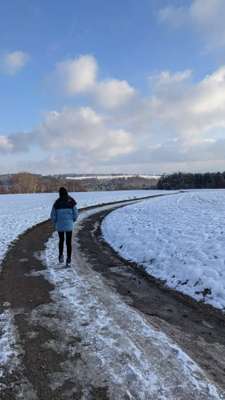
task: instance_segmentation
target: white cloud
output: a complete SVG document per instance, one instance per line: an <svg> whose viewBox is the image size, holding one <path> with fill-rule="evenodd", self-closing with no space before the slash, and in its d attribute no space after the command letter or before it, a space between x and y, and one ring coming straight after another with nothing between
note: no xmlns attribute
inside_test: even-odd
<svg viewBox="0 0 225 400"><path fill-rule="evenodd" d="M10 75L14 75L24 68L27 63L28 62L30 57L27 53L17 50L19 51L16 51L4 54L0 59L0 68L3 73Z"/></svg>
<svg viewBox="0 0 225 400"><path fill-rule="evenodd" d="M72 95L89 92L95 86L98 68L97 63L94 57L90 55L83 55L77 58L67 60L63 62L58 63L56 67L56 78L59 79L62 86L66 94Z"/></svg>
<svg viewBox="0 0 225 400"><path fill-rule="evenodd" d="M129 85L127 81L123 80L124 81L113 79L105 81L99 82L95 89L95 95L97 100L100 105L106 108L111 109L119 107L125 104L131 100L135 96L135 89Z"/></svg>
<svg viewBox="0 0 225 400"><path fill-rule="evenodd" d="M164 22L169 23L172 27L177 28L181 27L183 25L188 22L187 8L182 6L177 7L173 6L168 6L159 10L159 18L160 22Z"/></svg>
<svg viewBox="0 0 225 400"><path fill-rule="evenodd" d="M97 154L100 158L101 156L102 161L108 161L114 158L115 157L123 155L131 154L135 147L134 146L132 135L128 132L122 129L109 129L109 130L102 143L102 145L99 149Z"/></svg>
<svg viewBox="0 0 225 400"><path fill-rule="evenodd" d="M212 75L207 77L197 84L190 83L180 87L178 91L176 86L167 86L167 90L154 93L154 96L146 101L144 109L144 115L141 116L141 123L143 127L143 120L146 126L151 124L155 134L154 142L158 139L160 144L169 140L179 139L178 144L183 143L188 149L190 145L196 144L215 134L222 138L224 134L225 122L224 108L225 106L225 78L222 79L223 73L223 69L217 71Z"/></svg>
<svg viewBox="0 0 225 400"><path fill-rule="evenodd" d="M9 137L8 137L4 135L0 135L0 151L9 151L13 149L13 145Z"/></svg>
<svg viewBox="0 0 225 400"><path fill-rule="evenodd" d="M60 112L51 112L47 114L45 120L36 130L36 136L41 146L47 150L60 150L60 149L78 152L85 158L91 158L97 162L100 160L109 160L118 155L130 153L133 149L133 139L129 132L122 129L114 129L107 126L107 122L104 116L97 114L94 110L89 107L81 107L79 108L66 108Z"/></svg>
<svg viewBox="0 0 225 400"><path fill-rule="evenodd" d="M183 82L187 80L191 77L192 73L192 71L190 70L186 70L178 72L172 74L170 71L163 71L158 74L154 75L153 75L149 77L150 83L157 83L157 87L167 85L172 85Z"/></svg>
<svg viewBox="0 0 225 400"><path fill-rule="evenodd" d="M123 106L130 101L130 100L135 94L135 89L129 85L127 81L123 80L114 79L98 80L98 64L96 58L90 55L81 55L80 57L73 59L67 60L57 64L54 76L56 81L57 81L65 94L72 96L83 94L87 95L101 106L104 108L111 109Z"/></svg>
<svg viewBox="0 0 225 400"><path fill-rule="evenodd" d="M206 48L209 50L225 46L225 23L224 25L225 13L224 0L192 0L190 5L178 7L170 6L164 8L159 11L159 18L161 22L167 23L176 28L186 25L193 28L201 34L205 42Z"/></svg>

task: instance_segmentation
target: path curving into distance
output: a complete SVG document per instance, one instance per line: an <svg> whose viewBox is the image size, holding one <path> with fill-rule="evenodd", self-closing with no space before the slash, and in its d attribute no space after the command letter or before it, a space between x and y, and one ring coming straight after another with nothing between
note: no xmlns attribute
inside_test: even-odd
<svg viewBox="0 0 225 400"><path fill-rule="evenodd" d="M164 288L162 284L148 277L136 266L121 259L102 239L100 226L103 218L111 209L131 203L127 201L112 205L91 208L81 212L81 218L75 232L74 241L74 254L72 268L67 269L57 264L57 239L49 221L38 225L21 235L9 250L3 262L3 268L0 278L0 321L8 320L7 330L0 324L0 343L3 336L7 350L4 361L0 359L0 400L18 399L31 400L84 399L115 400L125 399L146 400L154 399L183 400L225 399L224 368L225 341L224 336L225 319L222 314L207 306L200 305L186 297Z"/></svg>

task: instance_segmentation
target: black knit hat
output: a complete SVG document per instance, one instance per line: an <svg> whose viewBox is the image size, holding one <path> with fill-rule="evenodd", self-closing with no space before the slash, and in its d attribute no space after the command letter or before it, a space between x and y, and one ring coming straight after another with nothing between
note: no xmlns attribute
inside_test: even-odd
<svg viewBox="0 0 225 400"><path fill-rule="evenodd" d="M61 187L60 186L59 193L60 198L67 198L68 197L68 193L66 189L67 188Z"/></svg>

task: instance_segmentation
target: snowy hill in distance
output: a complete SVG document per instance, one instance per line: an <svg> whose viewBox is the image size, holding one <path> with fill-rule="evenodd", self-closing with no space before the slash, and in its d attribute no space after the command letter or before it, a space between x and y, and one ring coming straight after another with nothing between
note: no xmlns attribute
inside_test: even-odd
<svg viewBox="0 0 225 400"><path fill-rule="evenodd" d="M135 178L154 179L159 179L161 175L145 174L89 174L75 175L71 174L70 176L66 176L66 179L76 180L91 179L100 179L98 180L105 179L117 179L124 178L122 179Z"/></svg>

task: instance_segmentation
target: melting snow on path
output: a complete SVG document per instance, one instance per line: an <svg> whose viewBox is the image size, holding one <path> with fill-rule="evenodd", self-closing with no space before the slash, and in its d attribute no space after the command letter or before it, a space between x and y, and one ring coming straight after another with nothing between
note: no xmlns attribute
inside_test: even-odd
<svg viewBox="0 0 225 400"><path fill-rule="evenodd" d="M5 389L10 390L15 394L15 399L33 400L37 400L30 383L24 376L23 366L21 364L21 357L23 353L22 347L20 345L17 331L15 327L14 320L14 315L9 307L9 303L4 303L4 311L0 315L0 399L1 397L1 391ZM9 375L14 373L16 372L18 379L17 385L15 385L9 381L5 382L4 378L6 374Z"/></svg>
<svg viewBox="0 0 225 400"><path fill-rule="evenodd" d="M16 343L16 336L15 329L13 321L14 318L10 310L9 311L6 307L5 311L0 314L0 379L4 374L4 368L9 364L9 371L11 368L11 366L16 367L19 362L17 357L18 349ZM1 389L1 383L0 386Z"/></svg>
<svg viewBox="0 0 225 400"><path fill-rule="evenodd" d="M203 190L148 200L138 204L128 206L112 212L103 220L102 229L103 235L110 245L126 259L134 261L143 266L148 273L165 281L168 286L189 295L198 300L204 301L220 309L225 309L225 190Z"/></svg>
<svg viewBox="0 0 225 400"><path fill-rule="evenodd" d="M142 315L123 302L122 298L104 283L104 279L80 258L78 249L75 250L76 256L73 261L72 268L57 266L57 238L55 234L48 242L45 254L48 271L46 277L56 286L52 296L54 301L63 311L64 319L58 325L70 343L73 336L81 338L80 349L82 360L85 365L85 378L87 382L108 387L110 399L115 399L156 400L183 400L224 399L223 395L219 394L214 386L210 384L203 372L191 359L166 336L151 326ZM41 305L32 317L40 322L45 320L41 316L49 313ZM52 386L63 385L63 378L58 375L52 377ZM69 373L67 364L65 368L67 378ZM74 370L71 365L71 377ZM90 398L83 395L83 399ZM82 375L82 367L79 373Z"/></svg>

